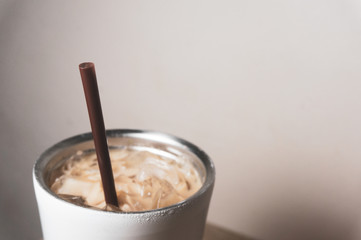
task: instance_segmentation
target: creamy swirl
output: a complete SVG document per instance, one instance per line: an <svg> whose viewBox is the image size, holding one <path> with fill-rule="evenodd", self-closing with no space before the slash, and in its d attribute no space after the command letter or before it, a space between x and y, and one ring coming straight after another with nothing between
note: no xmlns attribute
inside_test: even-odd
<svg viewBox="0 0 361 240"><path fill-rule="evenodd" d="M144 149L123 148L110 150L110 154L115 184L119 205L119 209L110 208L109 210L129 211L143 211L165 207L180 202L192 195L200 189L202 182L198 172L190 160L179 158L175 159L150 152ZM67 160L61 168L56 172L57 176L51 186L51 190L64 199L71 202L100 209L108 209L105 202L97 160L95 153L86 154L79 152L76 156Z"/></svg>

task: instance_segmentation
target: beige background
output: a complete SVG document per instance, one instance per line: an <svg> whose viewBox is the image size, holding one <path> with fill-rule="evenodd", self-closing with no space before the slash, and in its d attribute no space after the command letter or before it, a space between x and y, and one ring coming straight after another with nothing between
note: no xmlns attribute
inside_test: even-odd
<svg viewBox="0 0 361 240"><path fill-rule="evenodd" d="M57 141L90 129L77 65L83 61L95 61L107 128L135 128L159 130L183 137L197 144L212 156L217 168L217 182L209 214L209 221L240 233L266 240L273 239L360 239L361 223L361 2L356 0L269 1L265 0L223 1L45 1L22 1L0 0L0 239L38 239L41 235L31 178L31 167L40 153Z"/></svg>

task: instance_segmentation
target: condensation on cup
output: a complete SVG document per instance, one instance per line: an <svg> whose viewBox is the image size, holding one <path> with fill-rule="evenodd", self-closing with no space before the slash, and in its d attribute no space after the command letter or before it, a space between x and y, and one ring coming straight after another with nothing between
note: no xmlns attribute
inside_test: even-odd
<svg viewBox="0 0 361 240"><path fill-rule="evenodd" d="M64 200L50 190L52 172L57 169L68 159L81 151L94 151L94 145L91 133L74 136L59 143L46 150L35 163L33 171L33 180L39 211L44 240L77 240L81 239L94 240L102 239L113 240L164 240L169 239L182 240L186 239L193 240L202 240L208 210L215 180L215 169L213 163L206 153L191 143L171 135L158 132L138 130L117 130L107 130L107 137L109 148L114 149L124 147L150 148L165 153L184 158L185 157L191 159L201 178L203 183L200 189L190 197L178 203L162 208L144 211L128 212L122 212L106 211L77 205Z"/></svg>

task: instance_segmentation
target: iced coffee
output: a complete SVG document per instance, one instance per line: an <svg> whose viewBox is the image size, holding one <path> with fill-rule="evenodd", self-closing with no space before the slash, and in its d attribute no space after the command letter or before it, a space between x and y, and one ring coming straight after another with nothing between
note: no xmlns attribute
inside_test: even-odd
<svg viewBox="0 0 361 240"><path fill-rule="evenodd" d="M175 156L168 152L160 151L154 148L140 147L132 147L128 146L109 150L110 155L115 184L119 205L119 209L113 206L106 205L103 192L97 158L94 151L79 151L64 162L57 170L52 173L50 185L51 190L64 200L69 201L76 204L98 209L127 212L145 211L154 209L163 208L180 202L188 198L198 191L204 182L190 158Z"/></svg>

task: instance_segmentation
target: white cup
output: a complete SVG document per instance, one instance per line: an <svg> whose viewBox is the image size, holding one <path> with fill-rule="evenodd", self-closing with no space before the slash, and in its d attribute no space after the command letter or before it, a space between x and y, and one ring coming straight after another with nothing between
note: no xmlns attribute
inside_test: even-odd
<svg viewBox="0 0 361 240"><path fill-rule="evenodd" d="M108 130L107 135L109 148L127 145L134 146L152 147L178 155L197 159L194 163L204 181L200 190L186 200L164 208L140 212L112 212L92 209L70 203L60 198L49 189L48 184L50 180L50 172L61 165L65 160L80 150L84 151L94 149L94 146L91 133L82 134L65 140L53 146L44 152L34 165L33 174L34 187L39 210L44 240L167 240L202 240L209 205L215 180L215 169L211 160L204 152L194 145L186 141L170 135L157 132L138 130Z"/></svg>

